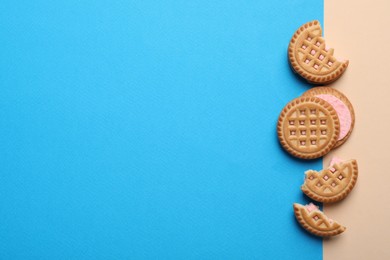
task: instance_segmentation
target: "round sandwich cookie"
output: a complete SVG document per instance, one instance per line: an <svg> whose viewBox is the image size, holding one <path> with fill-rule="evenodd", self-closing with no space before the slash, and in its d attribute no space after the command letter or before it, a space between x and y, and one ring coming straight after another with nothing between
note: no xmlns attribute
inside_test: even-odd
<svg viewBox="0 0 390 260"><path fill-rule="evenodd" d="M341 145L348 139L351 134L354 127L355 121L355 115L353 107L351 103L345 95L339 91L333 88L329 87L315 87L305 92L302 96L306 97L309 96L314 96L322 99L327 102L336 110L340 123L340 131L338 139L333 149Z"/></svg>
<svg viewBox="0 0 390 260"><path fill-rule="evenodd" d="M281 145L287 152L296 157L304 159L313 159L321 157L330 151L336 143L339 136L340 123L335 109L327 102L317 97L300 97L293 100L286 105L280 114L277 125L277 133Z"/></svg>
<svg viewBox="0 0 390 260"><path fill-rule="evenodd" d="M349 61L338 61L333 55L334 49L325 47L325 41L322 37L322 30L319 21L315 20L302 25L294 34L289 44L288 51L288 55L289 61L293 70L311 84L328 84L338 79L344 72L348 66Z"/></svg>
<svg viewBox="0 0 390 260"><path fill-rule="evenodd" d="M305 206L297 203L294 203L293 207L294 209L295 216L300 225L306 230L311 233L317 236L324 237L329 237L334 236L340 234L346 230L346 228L335 221L329 218L322 212L321 212L317 206L311 203Z"/></svg>
<svg viewBox="0 0 390 260"><path fill-rule="evenodd" d="M305 195L316 201L326 203L332 203L337 202L345 198L352 190L357 182L358 174L358 166L356 160L343 161L335 157L334 157L331 162L329 167L318 172L313 170L306 171L304 184L300 187Z"/></svg>

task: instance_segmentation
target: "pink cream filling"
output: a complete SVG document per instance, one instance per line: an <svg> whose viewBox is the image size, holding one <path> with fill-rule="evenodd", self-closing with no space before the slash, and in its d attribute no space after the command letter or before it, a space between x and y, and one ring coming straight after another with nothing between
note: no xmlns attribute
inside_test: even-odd
<svg viewBox="0 0 390 260"><path fill-rule="evenodd" d="M329 166L333 166L335 164L342 162L343 160L339 158L334 156L331 160L330 164L329 165Z"/></svg>
<svg viewBox="0 0 390 260"><path fill-rule="evenodd" d="M319 211L319 207L312 203L308 203L310 204L305 205L305 207L308 211L309 213L313 211ZM327 216L325 216L328 220L331 225L334 221L333 219L327 218ZM316 220L319 218L317 217L315 220Z"/></svg>
<svg viewBox="0 0 390 260"><path fill-rule="evenodd" d="M310 212L317 210L319 210L319 208L315 205L312 203L308 203L310 204L305 205L306 209Z"/></svg>
<svg viewBox="0 0 390 260"><path fill-rule="evenodd" d="M315 96L324 100L330 104L336 111L340 122L340 132L338 140L342 140L348 133L350 129L352 122L351 114L349 109L348 108L341 100L336 97L332 95L326 94L320 94Z"/></svg>
<svg viewBox="0 0 390 260"><path fill-rule="evenodd" d="M335 164L342 162L342 161L341 159L337 157L333 157L329 165L331 167L329 168L331 172L335 172L337 170L332 166Z"/></svg>

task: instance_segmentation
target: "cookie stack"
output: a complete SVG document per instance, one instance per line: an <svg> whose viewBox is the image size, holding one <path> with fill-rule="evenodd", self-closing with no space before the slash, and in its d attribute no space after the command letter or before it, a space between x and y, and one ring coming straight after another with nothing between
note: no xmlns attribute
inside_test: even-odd
<svg viewBox="0 0 390 260"><path fill-rule="evenodd" d="M353 106L345 95L333 88L319 85L328 84L338 79L348 67L349 61L339 61L333 56L334 50L326 47L325 41L322 37L322 30L319 21L312 21L301 26L295 33L290 42L288 50L289 61L293 71L299 75L309 83L317 86L308 90L301 96L291 101L285 106L280 114L277 125L277 133L281 146L292 156L303 159L315 159L323 156L332 150L342 145L350 136L354 127L355 117ZM329 167L319 172L310 170L305 173L305 181L301 188L308 197L316 201L324 203L332 203L344 199L354 187L357 180L358 172L356 160L343 161L334 158ZM295 203L294 208L295 216L304 229L316 235L325 237L332 236L342 233L346 228L324 215L317 206L311 203L305 206Z"/></svg>

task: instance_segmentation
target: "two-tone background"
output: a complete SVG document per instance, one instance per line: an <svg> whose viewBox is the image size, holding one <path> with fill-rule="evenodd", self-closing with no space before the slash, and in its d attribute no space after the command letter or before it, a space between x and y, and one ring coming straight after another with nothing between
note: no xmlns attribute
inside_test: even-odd
<svg viewBox="0 0 390 260"><path fill-rule="evenodd" d="M277 1L131 1L127 0L13 1L1 2L0 14L0 259L389 259L390 253L387 248L390 212L388 191L390 187L387 169L390 143L387 132L389 128L388 47L389 4L385 0L363 1L309 0ZM310 87L294 75L288 65L286 50L290 37L301 24L315 19L322 23L327 44L335 48L335 56L348 58L351 64L344 76L332 85L349 96L356 112L356 127L349 141L323 160L305 161L293 159L280 149L276 136L276 119L284 105ZM358 159L360 174L357 186L347 199L324 209L329 216L348 227L340 237L323 241L304 232L295 221L292 210L293 202L309 202L299 190L305 169L322 169L332 155L347 159Z"/></svg>
<svg viewBox="0 0 390 260"><path fill-rule="evenodd" d="M389 2L384 0L366 1L345 1L325 0L325 38L333 46L337 46L336 54L344 55L350 59L350 65L348 71L339 81L335 82L332 86L341 90L350 98L354 105L356 116L356 123L354 132L349 141L339 149L325 158L324 162L328 162L331 156L336 154L344 158L357 158L359 166L359 178L356 188L345 201L325 208L325 212L341 222L347 224L347 232L338 238L324 241L324 259L390 259L390 252L388 245L388 234L390 227L388 220L390 216L390 184L387 172L387 163L390 158L390 154L387 149L390 143L386 138L388 131L390 115L389 103L390 93L388 86L389 67L385 64L390 58L389 53L383 50L390 39L388 34L390 21L388 14L390 7Z"/></svg>

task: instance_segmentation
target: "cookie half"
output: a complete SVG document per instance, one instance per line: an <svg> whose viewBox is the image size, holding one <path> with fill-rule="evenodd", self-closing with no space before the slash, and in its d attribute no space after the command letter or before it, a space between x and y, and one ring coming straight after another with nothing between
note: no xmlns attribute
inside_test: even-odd
<svg viewBox="0 0 390 260"><path fill-rule="evenodd" d="M352 190L357 182L358 174L358 166L356 160L342 161L334 157L329 167L319 172L312 170L305 172L305 179L304 183L301 187L301 190L310 198L316 201L326 203L332 203L337 202L345 198Z"/></svg>
<svg viewBox="0 0 390 260"><path fill-rule="evenodd" d="M311 233L317 236L326 237L334 236L344 232L346 228L335 221L327 217L324 213L320 211L318 207L311 203L305 206L297 203L294 203L293 207L294 209L295 216L300 225L306 230Z"/></svg>
<svg viewBox="0 0 390 260"><path fill-rule="evenodd" d="M278 137L281 145L287 152L296 157L304 159L312 159L321 157L330 151L336 143L339 135L339 120L335 110L328 102L316 97L300 97L293 100L286 105L280 114L278 121L277 128Z"/></svg>
<svg viewBox="0 0 390 260"><path fill-rule="evenodd" d="M340 131L339 135L338 140L333 148L333 149L341 145L348 139L351 134L354 127L355 121L355 115L353 107L351 103L345 95L339 91L333 88L329 87L315 87L305 92L302 96L314 96L322 99L329 103L336 110L340 123Z"/></svg>
<svg viewBox="0 0 390 260"><path fill-rule="evenodd" d="M348 66L349 62L347 61L338 61L333 55L334 49L325 47L325 41L322 37L322 30L319 21L315 20L307 23L303 25L296 31L291 40L288 49L288 55L290 63L294 71L310 83L315 84L328 84L338 79L344 72Z"/></svg>

